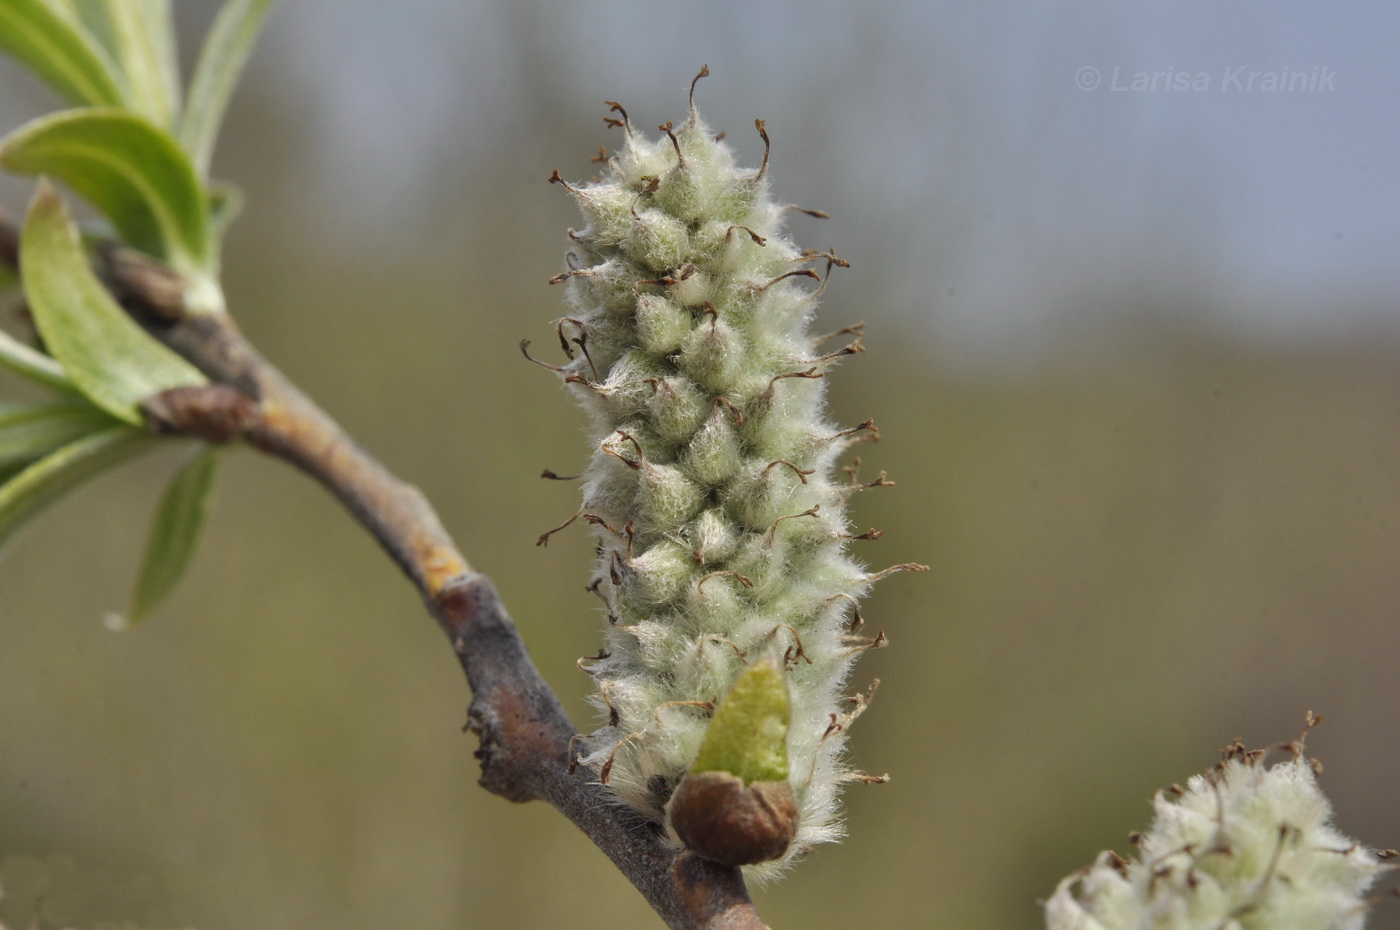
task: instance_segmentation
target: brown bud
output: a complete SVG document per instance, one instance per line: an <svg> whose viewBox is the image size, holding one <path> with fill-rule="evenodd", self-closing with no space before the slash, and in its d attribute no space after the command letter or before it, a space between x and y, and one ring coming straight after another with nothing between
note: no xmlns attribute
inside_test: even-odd
<svg viewBox="0 0 1400 930"><path fill-rule="evenodd" d="M217 384L170 388L148 397L141 403L149 424L156 432L192 435L213 443L223 443L232 440L254 425L257 419L257 407L251 399L234 388Z"/></svg>
<svg viewBox="0 0 1400 930"><path fill-rule="evenodd" d="M758 781L746 786L738 776L720 770L688 774L680 783L667 806L670 823L687 848L703 858L729 865L747 865L781 858L787 851L797 831L798 819L796 799L788 781Z"/></svg>

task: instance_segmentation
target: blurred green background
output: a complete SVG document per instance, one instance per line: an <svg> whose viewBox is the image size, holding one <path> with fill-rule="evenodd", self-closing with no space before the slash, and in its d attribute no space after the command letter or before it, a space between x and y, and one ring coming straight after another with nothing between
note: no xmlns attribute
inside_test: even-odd
<svg viewBox="0 0 1400 930"><path fill-rule="evenodd" d="M1395 290L1394 70L1380 44L1397 14L1381 5L1174 6L1016 4L972 10L947 4L732 2L699 5L286 1L274 14L228 122L215 173L242 184L249 201L227 244L226 284L237 319L254 341L392 468L425 490L476 565L494 577L544 673L583 727L586 681L573 664L600 642L583 533L533 541L575 509L576 487L539 481L542 467L568 473L588 454L576 413L553 379L519 358L520 337L546 342L562 296L544 282L559 269L573 207L547 176L585 177L605 131L603 99L622 99L640 127L683 117L687 82L707 62L698 102L751 163L762 154L751 119L768 119L777 196L835 216L794 222L795 239L853 260L827 291L820 329L867 320L869 350L831 377L833 416L849 424L874 415L885 440L860 452L898 484L855 501L855 522L887 531L865 554L874 567L917 559L934 571L885 581L863 611L893 644L861 660L856 681L883 680L874 708L853 732L854 764L894 780L849 792L849 841L822 850L755 898L773 927L1033 927L1056 880L1147 823L1151 792L1209 766L1232 736L1258 746L1293 738L1310 708L1326 718L1311 740L1344 831L1376 846L1400 845L1395 773L1400 762L1400 336ZM544 805L513 806L475 787L474 738L460 733L468 695L452 653L394 567L319 489L285 467L242 450L229 456L211 534L190 576L165 609L133 633L110 634L100 618L125 604L150 510L177 450L97 482L30 529L0 561L0 854L59 855L143 889L151 920L215 927L646 928L659 922L574 828ZM1208 71L1324 65L1341 75L1338 92L1285 97L1089 92L1075 85L1079 67ZM0 127L11 128L53 104L25 75L0 69ZM188 58L214 7L177 3ZM21 211L29 183L0 183L0 204ZM1370 926L1400 928L1393 904Z"/></svg>

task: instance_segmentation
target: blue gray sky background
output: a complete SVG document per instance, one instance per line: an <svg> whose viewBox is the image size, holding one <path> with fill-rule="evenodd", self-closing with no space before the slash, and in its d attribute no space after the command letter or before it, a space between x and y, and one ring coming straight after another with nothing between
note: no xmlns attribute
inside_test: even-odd
<svg viewBox="0 0 1400 930"><path fill-rule="evenodd" d="M584 154L611 140L602 128L603 99L622 99L643 127L683 117L685 85L702 63L714 72L698 93L705 116L753 160L760 154L751 120L763 116L773 134L778 195L832 211L835 221L798 237L824 236L857 264L852 290L877 303L870 315L902 317L949 360L1013 358L1046 341L1090 343L1140 318L1218 324L1250 339L1332 338L1364 328L1392 335L1397 329L1400 127L1393 43L1400 15L1387 3L1058 3L834 2L588 3L299 0L276 7L232 117L242 143L215 166L253 188L252 210L266 219L275 206L257 197L260 172L281 177L275 227L315 246L354 255L423 251L425 244L530 217L544 230L573 222L573 207L539 182L556 166L568 177L590 173ZM9 125L45 102L10 68L0 112ZM212 3L176 3L188 36L200 35L212 14ZM1307 89L1266 91L1270 77L1301 73ZM284 115L274 127L266 124L269 105Z"/></svg>
<svg viewBox="0 0 1400 930"><path fill-rule="evenodd" d="M553 168L585 176L584 147L611 140L601 129L602 99L622 99L644 127L682 116L684 85L703 62L713 71L698 93L703 112L753 159L760 150L750 120L764 116L775 138L775 182L780 195L830 210L836 220L805 235L827 235L878 287L891 312L911 319L915 332L959 355L1011 355L1049 335L1082 340L1135 314L1204 318L1260 339L1332 336L1361 326L1395 331L1400 239L1400 126L1393 42L1400 15L1386 3L1021 3L1015 4L775 2L486 4L412 0L394 3L286 2L273 15L249 94L294 99L305 130L302 203L309 234L331 214L352 231L344 247L376 249L412 240L419 223L443 209L443 182L465 185L447 197L469 212L484 173L528 214L547 201L567 223L573 208L537 182ZM1204 90L1132 90L1135 77L1171 71ZM1270 92L1267 74L1307 73L1309 90ZM1132 305L1113 310L1115 295L1132 292ZM1080 313L1089 302L1109 315Z"/></svg>

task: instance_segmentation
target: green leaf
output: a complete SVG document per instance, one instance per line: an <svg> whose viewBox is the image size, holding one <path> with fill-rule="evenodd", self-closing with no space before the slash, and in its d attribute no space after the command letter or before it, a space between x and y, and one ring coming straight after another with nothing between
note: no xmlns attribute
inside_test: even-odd
<svg viewBox="0 0 1400 930"><path fill-rule="evenodd" d="M167 3L155 0L99 0L109 32L109 47L124 75L128 108L146 117L156 125L167 128L173 127L178 103L178 74L175 67L170 12Z"/></svg>
<svg viewBox="0 0 1400 930"><path fill-rule="evenodd" d="M72 390L74 386L59 364L48 356L20 342L0 329L0 365L7 368L25 378L61 389Z"/></svg>
<svg viewBox="0 0 1400 930"><path fill-rule="evenodd" d="M123 425L116 425L98 431L65 446L23 469L0 488L0 549L33 516L90 478L156 445L159 438L141 429Z"/></svg>
<svg viewBox="0 0 1400 930"><path fill-rule="evenodd" d="M69 400L35 403L0 404L0 467L10 467L20 464L26 465L56 449L104 427L115 425L111 417L83 401Z"/></svg>
<svg viewBox="0 0 1400 930"><path fill-rule="evenodd" d="M107 0L50 0L50 2L60 4L78 19L116 64L119 60L116 41L107 12Z"/></svg>
<svg viewBox="0 0 1400 930"><path fill-rule="evenodd" d="M165 491L153 522L126 626L134 625L152 612L176 586L192 559L212 505L218 469L218 449L207 447L176 474Z"/></svg>
<svg viewBox="0 0 1400 930"><path fill-rule="evenodd" d="M207 175L217 132L238 77L249 55L263 20L271 4L271 0L228 0L221 9L205 40L190 87L189 98L180 126L179 137L201 177Z"/></svg>
<svg viewBox="0 0 1400 930"><path fill-rule="evenodd" d="M172 0L142 0L150 34L153 38L155 57L162 74L162 80L168 95L171 117L170 128L174 128L179 119L182 93L182 78L179 59Z"/></svg>
<svg viewBox="0 0 1400 930"><path fill-rule="evenodd" d="M746 785L759 781L786 781L788 777L787 739L791 714L789 693L784 673L775 661L765 658L751 664L736 680L717 708L707 730L691 772L723 771L740 777Z"/></svg>
<svg viewBox="0 0 1400 930"><path fill-rule="evenodd" d="M21 272L31 310L46 346L80 391L98 406L119 419L137 425L144 421L138 405L146 398L170 388L208 383L197 369L149 336L126 314L92 272L61 200L48 184L42 181L30 207L21 239Z"/></svg>
<svg viewBox="0 0 1400 930"><path fill-rule="evenodd" d="M42 0L0 0L0 47L50 85L69 103L80 106L121 106L124 101L119 73L113 61L89 31L65 7Z"/></svg>
<svg viewBox="0 0 1400 930"><path fill-rule="evenodd" d="M208 256L208 203L202 187L188 158L169 134L142 117L119 109L81 109L61 112L31 121L0 141L0 166L18 173L49 174L61 179L105 214L129 245L163 260L185 274L202 271Z"/></svg>

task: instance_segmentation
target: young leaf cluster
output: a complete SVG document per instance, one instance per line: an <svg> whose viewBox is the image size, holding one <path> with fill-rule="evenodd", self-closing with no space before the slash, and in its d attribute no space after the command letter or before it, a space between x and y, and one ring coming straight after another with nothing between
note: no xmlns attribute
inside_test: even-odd
<svg viewBox="0 0 1400 930"><path fill-rule="evenodd" d="M0 45L72 107L34 120L0 139L0 168L41 177L20 236L19 281L41 348L32 347L0 329L0 366L50 392L48 399L0 404L0 546L34 514L88 479L158 444L145 427L144 402L165 390L204 385L204 375L154 339L128 315L93 269L93 256L49 178L61 182L96 208L110 225L104 247L134 250L171 269L183 284L180 304L188 313L223 313L219 275L219 241L237 201L228 188L208 181L209 160L220 119L270 0L231 0L221 11L198 58L187 101L181 91L170 0L0 0ZM157 513L129 620L150 611L172 587L193 551L214 485L213 457L201 454L176 475Z"/></svg>

